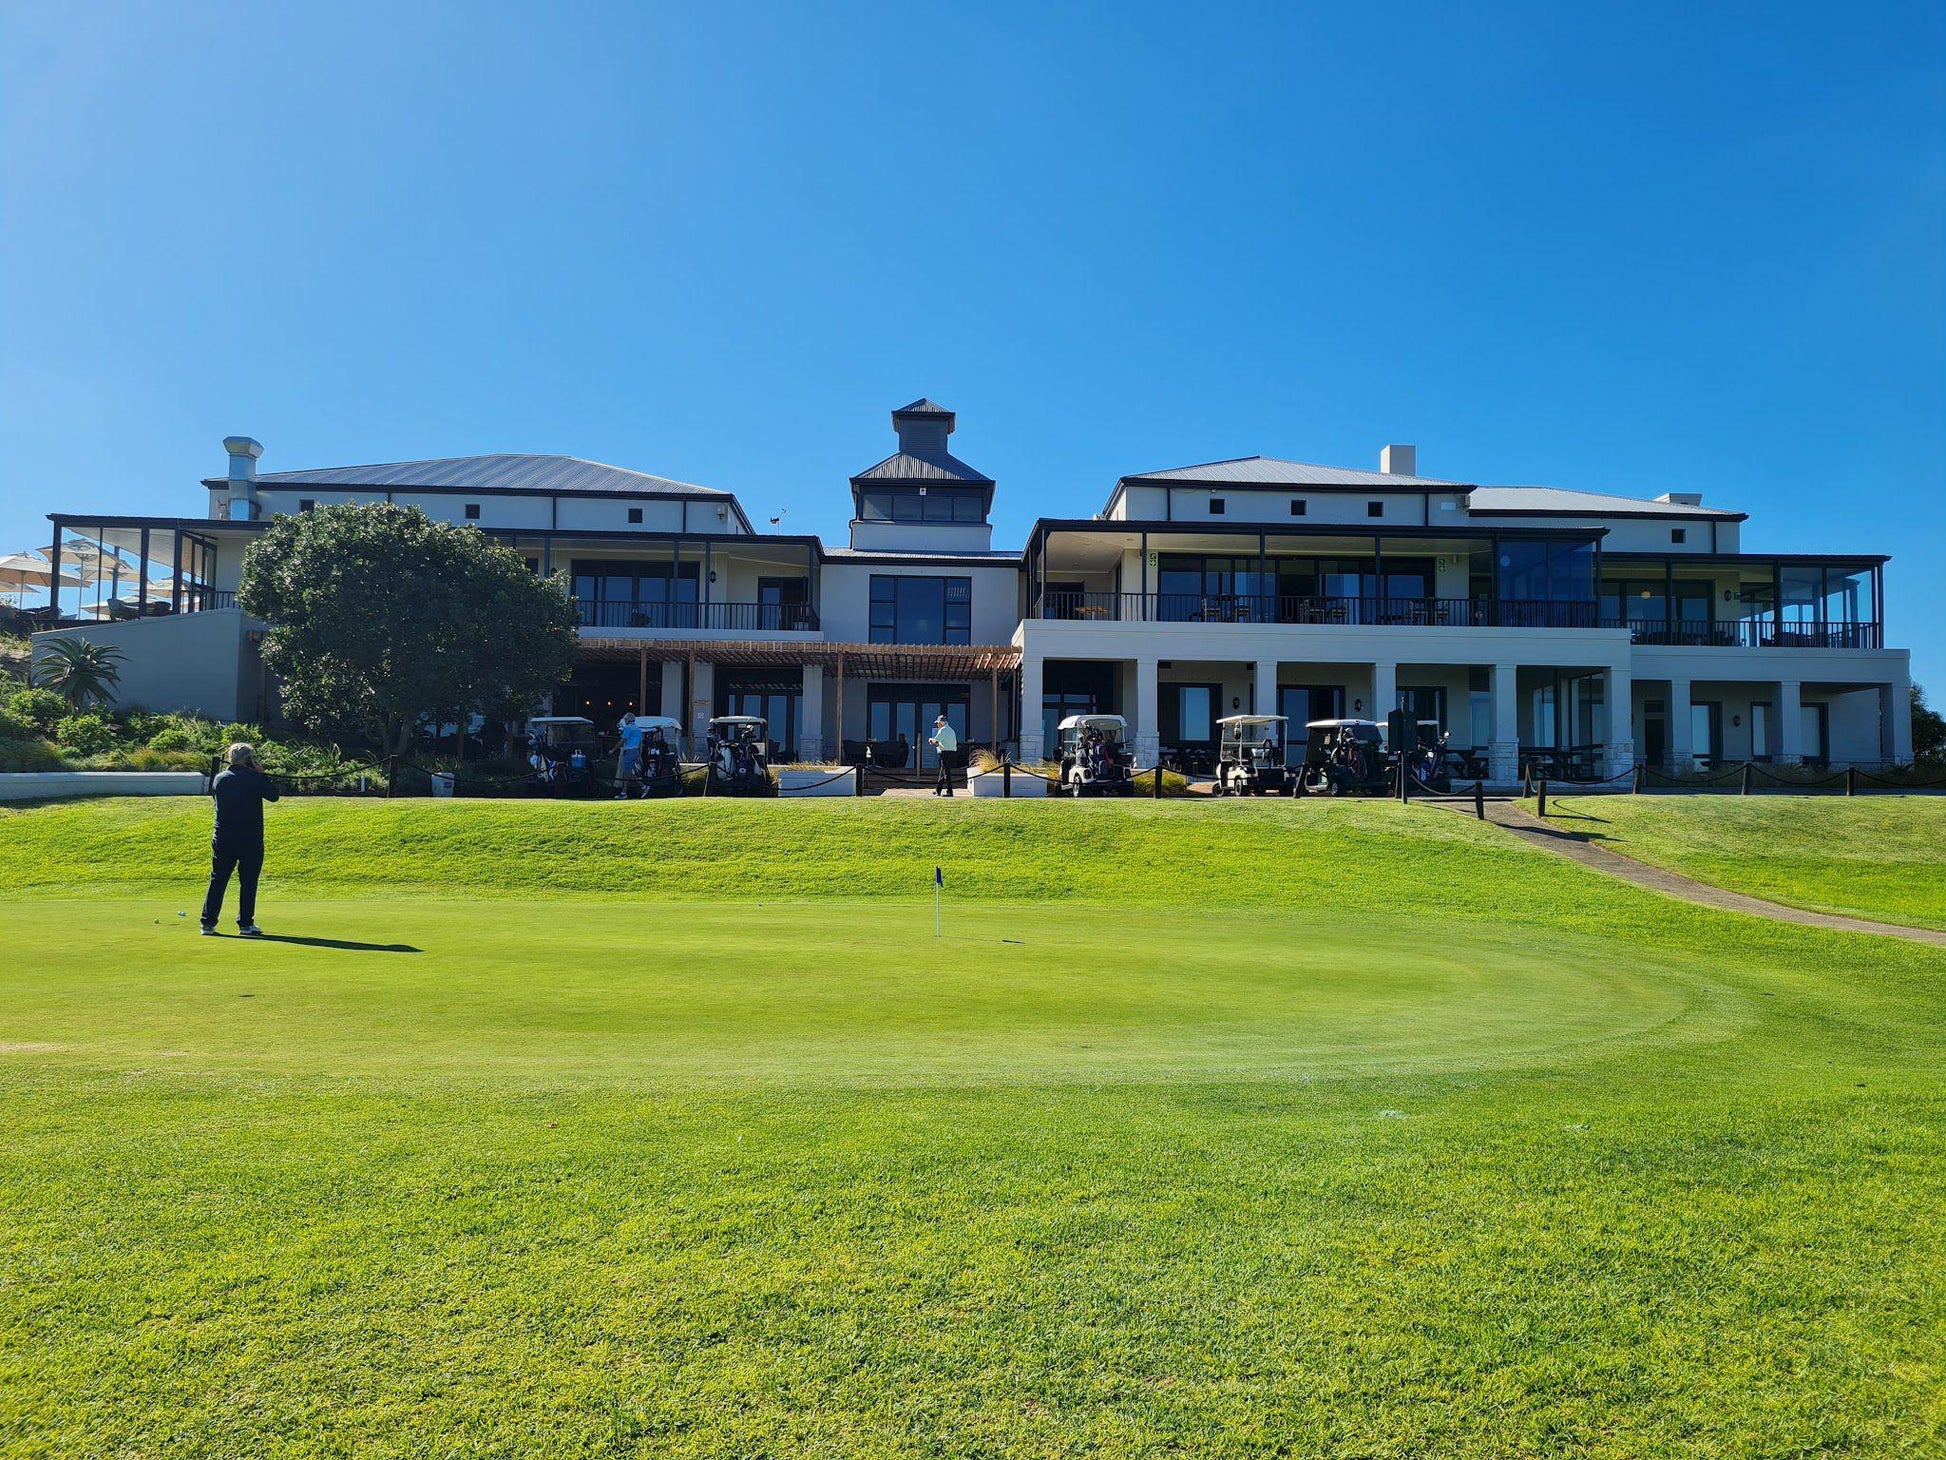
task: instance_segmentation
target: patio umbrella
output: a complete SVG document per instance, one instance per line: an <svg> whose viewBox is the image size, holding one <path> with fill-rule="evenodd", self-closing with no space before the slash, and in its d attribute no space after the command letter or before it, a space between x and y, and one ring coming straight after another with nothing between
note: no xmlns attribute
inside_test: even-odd
<svg viewBox="0 0 1946 1460"><path fill-rule="evenodd" d="M14 553L0 557L0 590L18 593L23 597L28 587L48 587L52 582L52 565L47 559L32 554ZM62 589L82 587L83 579L63 574L58 585Z"/></svg>

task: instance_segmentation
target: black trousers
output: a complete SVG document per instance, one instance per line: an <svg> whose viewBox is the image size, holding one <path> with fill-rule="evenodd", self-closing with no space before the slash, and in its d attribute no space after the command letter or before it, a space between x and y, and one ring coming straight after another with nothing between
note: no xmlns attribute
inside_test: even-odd
<svg viewBox="0 0 1946 1460"><path fill-rule="evenodd" d="M239 886L238 922L239 927L253 924L258 883L266 851L262 843L241 845L213 842L211 873L201 916L202 926L215 926L219 920L225 895L233 872L237 875Z"/></svg>
<svg viewBox="0 0 1946 1460"><path fill-rule="evenodd" d="M935 786L936 791L949 795L954 791L953 771L958 751L940 751L937 756L938 764L938 773Z"/></svg>

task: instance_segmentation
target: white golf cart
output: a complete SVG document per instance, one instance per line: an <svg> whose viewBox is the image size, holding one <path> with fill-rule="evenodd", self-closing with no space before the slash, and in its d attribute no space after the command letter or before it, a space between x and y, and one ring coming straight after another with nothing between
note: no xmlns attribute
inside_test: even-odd
<svg viewBox="0 0 1946 1460"><path fill-rule="evenodd" d="M1288 788L1289 778L1285 762L1286 717L1273 715L1235 715L1218 720L1220 735L1214 790L1215 795L1283 794Z"/></svg>
<svg viewBox="0 0 1946 1460"><path fill-rule="evenodd" d="M1059 787L1075 798L1090 794L1134 794L1133 761L1127 742L1127 723L1123 716L1111 714L1079 714L1066 717L1059 723Z"/></svg>
<svg viewBox="0 0 1946 1460"><path fill-rule="evenodd" d="M527 721L526 743L530 785L557 792L586 789L592 780L591 772L596 750L595 722L583 716L536 716Z"/></svg>
<svg viewBox="0 0 1946 1460"><path fill-rule="evenodd" d="M681 790L681 725L675 718L664 716L638 716L635 724L643 733L634 771L639 780L640 794L643 798L676 796Z"/></svg>
<svg viewBox="0 0 1946 1460"><path fill-rule="evenodd" d="M707 795L769 796L773 790L769 772L769 748L766 719L757 716L727 715L713 718L708 725Z"/></svg>
<svg viewBox="0 0 1946 1460"><path fill-rule="evenodd" d="M1366 719L1326 719L1308 722L1305 760L1293 782L1293 794L1354 795L1384 795L1391 789L1390 766L1385 740L1385 726Z"/></svg>

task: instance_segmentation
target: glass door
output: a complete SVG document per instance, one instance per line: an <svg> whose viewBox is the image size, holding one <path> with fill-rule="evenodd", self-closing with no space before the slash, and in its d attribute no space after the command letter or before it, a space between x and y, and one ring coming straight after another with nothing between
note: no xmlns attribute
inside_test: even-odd
<svg viewBox="0 0 1946 1460"><path fill-rule="evenodd" d="M968 750L970 693L965 686L911 685L872 685L868 691L868 732L872 743L874 763L891 768L937 770L937 753L930 742L942 713L957 736L962 754Z"/></svg>

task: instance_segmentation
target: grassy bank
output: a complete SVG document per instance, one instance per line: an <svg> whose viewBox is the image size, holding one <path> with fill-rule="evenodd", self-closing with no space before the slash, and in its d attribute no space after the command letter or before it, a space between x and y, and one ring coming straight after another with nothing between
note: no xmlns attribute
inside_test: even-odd
<svg viewBox="0 0 1946 1460"><path fill-rule="evenodd" d="M1857 797L1710 796L1550 797L1552 819L1633 858L1722 886L1802 908L1946 929L1946 796Z"/></svg>
<svg viewBox="0 0 1946 1460"><path fill-rule="evenodd" d="M1943 1008L1946 953L1708 912L1614 883L1441 810L1392 806L956 803L571 805L313 802L272 807L271 943L195 937L185 912L208 827L200 804L101 803L0 814L6 953L0 973L0 1452L52 1456L1649 1455L1918 1454L1941 1443ZM932 938L932 866L949 869L943 938Z"/></svg>

